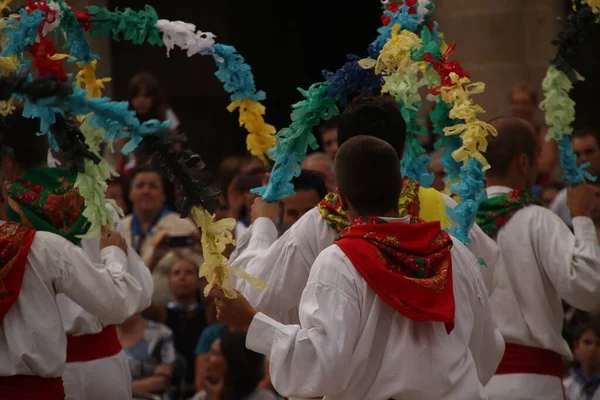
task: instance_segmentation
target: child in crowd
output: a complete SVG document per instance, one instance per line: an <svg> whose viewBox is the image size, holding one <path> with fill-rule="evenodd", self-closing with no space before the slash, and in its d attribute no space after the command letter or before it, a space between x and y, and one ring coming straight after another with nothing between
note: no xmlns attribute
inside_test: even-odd
<svg viewBox="0 0 600 400"><path fill-rule="evenodd" d="M575 356L574 366L569 375L563 382L566 398L568 400L593 400L600 397L594 395L599 394L598 389L600 382L600 319L595 319L581 326L575 339L573 347L573 352Z"/></svg>

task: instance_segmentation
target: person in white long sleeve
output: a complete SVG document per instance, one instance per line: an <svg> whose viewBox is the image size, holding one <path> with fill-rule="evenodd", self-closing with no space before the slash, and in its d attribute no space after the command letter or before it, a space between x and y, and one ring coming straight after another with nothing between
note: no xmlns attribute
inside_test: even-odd
<svg viewBox="0 0 600 400"><path fill-rule="evenodd" d="M402 184L396 151L384 141L369 136L358 136L347 141L339 148L335 163L341 205L352 222L340 235L334 244L320 254L312 267L299 307L300 324L284 325L256 310L240 295L235 299L228 299L217 291L217 318L233 328L247 329L246 347L269 357L272 383L279 393L294 397L324 396L324 400L453 399L469 400L486 399L483 385L492 375L502 357L504 343L492 317L489 301L477 261L466 248L441 229L440 222L425 222L416 217L400 217L397 206Z"/></svg>
<svg viewBox="0 0 600 400"><path fill-rule="evenodd" d="M53 232L80 246L94 264L102 263L99 239L88 239L80 240L78 236L86 233L89 225L83 215L83 199L73 185L75 176L64 168L46 168L46 159L43 155L48 151L47 137L35 135L39 128L39 121L12 114L3 126L4 145L9 151L2 161L2 172L11 182L8 187L9 199L9 220L18 222L41 231ZM65 295L57 294L57 302L67 335L67 365L63 378L67 400L131 399L132 384L127 358L123 352L114 326L87 312L79 305ZM126 270L142 287L142 296L127 296L122 306L131 315L144 310L150 305L153 289L151 273L137 253L130 247L127 253ZM120 222L119 217L110 204L106 204L113 214L112 231L126 237Z"/></svg>
<svg viewBox="0 0 600 400"><path fill-rule="evenodd" d="M248 273L270 283L266 289L258 290L242 280L237 281L236 287L253 305L269 316L283 323L298 323L298 306L302 292L305 288L312 264L320 253L333 243L339 231L348 223L344 211L340 208L335 194L330 194L316 207L307 213L268 248L262 248L250 256L244 255L244 266ZM338 138L340 145L352 137L359 135L370 135L381 139L391 144L401 155L404 149L406 130L406 125L394 100L388 96L361 97L346 108L340 119ZM457 202L433 189L419 188L417 184L405 178L400 203L401 215L406 215L410 212L416 214L426 221L441 221L444 228L449 227L452 223L446 215L446 206L455 207ZM499 256L499 247L475 225L470 233L470 249L478 259L489 294L493 291L495 285L494 274L494 265ZM273 240L274 224L266 218L260 218L260 231L265 239L260 242L265 244L269 239ZM271 213L269 205L257 199L256 203L261 203L256 217L265 217Z"/></svg>
<svg viewBox="0 0 600 400"><path fill-rule="evenodd" d="M81 249L58 235L48 232L36 231L14 222L7 222L7 195L4 178L0 175L0 247L2 251L2 262L0 266L0 385L0 397L4 400L63 400L65 395L61 377L66 361L66 338L55 294L64 293L87 311L101 318L105 323L114 324L124 321L132 310L123 304L140 301L142 289L138 282L124 271L127 248L125 240L118 234L104 230L100 242L102 264L94 265Z"/></svg>
<svg viewBox="0 0 600 400"><path fill-rule="evenodd" d="M534 399L564 399L561 381L561 360L573 358L569 346L561 334L564 316L561 299L584 311L590 311L600 303L600 251L593 222L589 217L590 207L593 203L594 190L585 183L568 189L568 201L573 217L574 235L562 220L551 211L542 207L539 201L526 191L535 180L538 147L533 126L525 121L512 117L502 117L491 122L499 132L498 136L490 139L486 156L491 166L487 176L488 199L482 203L477 216L478 223L488 235L496 240L501 250L501 256L496 268L498 284L491 298L493 312L506 343L506 352L496 374L486 388L491 399L507 400Z"/></svg>

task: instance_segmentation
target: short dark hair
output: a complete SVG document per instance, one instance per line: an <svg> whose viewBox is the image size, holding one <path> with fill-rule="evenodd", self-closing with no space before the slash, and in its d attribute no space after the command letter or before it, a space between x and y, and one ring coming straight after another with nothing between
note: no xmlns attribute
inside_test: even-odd
<svg viewBox="0 0 600 400"><path fill-rule="evenodd" d="M367 216L382 215L397 207L402 186L399 162L399 158L394 148L383 140L370 136L358 136L350 139L339 148L335 161L335 172L339 189L359 214Z"/></svg>
<svg viewBox="0 0 600 400"><path fill-rule="evenodd" d="M343 145L350 138L363 135L376 137L388 143L396 150L397 154L401 157L405 146L406 134L407 125L401 114L397 104L393 98L387 95L382 96L359 96L345 109L341 116L338 131L338 142L339 146Z"/></svg>
<svg viewBox="0 0 600 400"><path fill-rule="evenodd" d="M163 183L163 187L166 188L166 180L160 170L151 165L146 164L138 165L132 169L129 175L129 186L131 187L135 178L138 174L145 173L154 173L160 176Z"/></svg>
<svg viewBox="0 0 600 400"><path fill-rule="evenodd" d="M325 184L325 180L324 176L320 172L309 170L302 169L300 175L292 180L292 185L293 183L295 191L304 190L313 190L317 192L320 199L326 196L328 192Z"/></svg>
<svg viewBox="0 0 600 400"><path fill-rule="evenodd" d="M524 120L516 117L503 116L491 119L490 124L495 127L498 132L496 136L488 135L488 147L484 155L491 167L487 174L498 177L504 177L509 173L510 167L514 159L522 154L526 154L533 165L536 156L537 140L533 133L535 129L531 124Z"/></svg>
<svg viewBox="0 0 600 400"><path fill-rule="evenodd" d="M589 127L584 127L586 128L575 129L571 135L571 140L577 138L585 138L583 137L591 136L595 138L597 147L600 147L600 131L597 130Z"/></svg>
<svg viewBox="0 0 600 400"><path fill-rule="evenodd" d="M2 118L0 137L4 148L3 155L12 156L22 169L26 169L43 166L47 163L48 152L49 148L47 135L37 135L40 131L40 120L28 118L22 116L20 110L16 110L11 114Z"/></svg>
<svg viewBox="0 0 600 400"><path fill-rule="evenodd" d="M580 340L584 333L590 331L600 338L600 319L596 318L587 321L577 328L574 339L575 343Z"/></svg>
<svg viewBox="0 0 600 400"><path fill-rule="evenodd" d="M317 127L317 131L319 136L322 136L322 134L328 131L333 129L337 129L339 126L340 121L340 117L339 116L335 116L327 120L322 121L320 125Z"/></svg>
<svg viewBox="0 0 600 400"><path fill-rule="evenodd" d="M231 332L227 330L220 336L221 344L221 352L227 363L227 375L225 379L225 385L235 396L244 397L252 394L264 376L264 371L263 364L264 360L263 356L246 348L246 333Z"/></svg>

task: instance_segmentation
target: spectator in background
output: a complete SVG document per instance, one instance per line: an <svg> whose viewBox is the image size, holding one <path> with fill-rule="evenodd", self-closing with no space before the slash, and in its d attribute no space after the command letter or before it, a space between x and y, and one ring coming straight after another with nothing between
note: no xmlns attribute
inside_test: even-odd
<svg viewBox="0 0 600 400"><path fill-rule="evenodd" d="M584 128L573 132L571 136L571 142L579 165L589 161L590 165L587 169L588 172L596 176L600 175L600 132L590 128ZM567 205L567 189L565 188L558 193L550 207L569 227L572 227L572 220L570 211Z"/></svg>
<svg viewBox="0 0 600 400"><path fill-rule="evenodd" d="M313 153L306 157L302 164L302 169L305 170L315 171L320 173L323 175L328 192L335 192L336 188L335 175L334 173L333 162L329 156L323 153L317 152Z"/></svg>
<svg viewBox="0 0 600 400"><path fill-rule="evenodd" d="M170 385L176 358L176 354L171 330L164 325L154 322L144 320L138 313L117 326L119 340L128 358L132 380L132 390L134 394L151 394L160 395L164 399L168 399L168 389Z"/></svg>
<svg viewBox="0 0 600 400"><path fill-rule="evenodd" d="M544 188L541 195L544 207L549 208L552 203L559 192L563 189L563 185L557 182L552 181Z"/></svg>
<svg viewBox="0 0 600 400"><path fill-rule="evenodd" d="M292 180L296 194L282 200L282 215L281 220L283 230L287 230L303 216L307 212L318 205L321 200L327 195L327 188L322 174L316 171L302 170L299 176Z"/></svg>
<svg viewBox="0 0 600 400"><path fill-rule="evenodd" d="M125 195L126 191L122 182L119 178L114 178L108 181L107 180L106 198L114 200L121 209L125 215L129 215L129 206L127 203L126 197Z"/></svg>
<svg viewBox="0 0 600 400"><path fill-rule="evenodd" d="M445 176L446 176L443 165L442 166L441 161L442 151L436 151L430 155L431 159L430 163L428 168L430 172L434 174L434 180L432 186L435 189L440 192L444 192L446 188L446 184L444 180Z"/></svg>
<svg viewBox="0 0 600 400"><path fill-rule="evenodd" d="M544 187L551 182L554 171L558 166L558 147L554 141L548 142L544 140L547 133L547 128L537 122L535 116L538 106L538 101L537 94L532 87L525 83L519 83L513 87L509 97L511 112L513 116L524 119L535 127L537 137L541 146L541 150L538 163L538 176L535 183L538 186Z"/></svg>
<svg viewBox="0 0 600 400"><path fill-rule="evenodd" d="M273 392L258 387L264 375L264 356L246 349L246 334L226 331L212 343L210 351L206 358L206 374L204 378L204 389L198 392L192 400L234 400L238 399L251 400L277 400Z"/></svg>
<svg viewBox="0 0 600 400"><path fill-rule="evenodd" d="M581 326L573 343L574 365L569 375L563 382L565 392L566 400L592 400L600 384L600 321L596 319L589 322Z"/></svg>
<svg viewBox="0 0 600 400"><path fill-rule="evenodd" d="M127 237L132 246L148 266L152 269L164 255L164 248L157 246L159 240L169 235L198 235L198 229L190 219L182 219L178 213L171 211L167 205L167 196L165 190L167 186L159 171L149 166L141 166L132 171L130 183L129 197L132 204L132 213L126 217L122 221Z"/></svg>
<svg viewBox="0 0 600 400"><path fill-rule="evenodd" d="M262 186L265 177L266 167L258 158L252 157L249 161L242 166L239 174L230 183L227 190L227 204L229 211L229 217L236 219L238 221L234 232L235 237L239 238L250 225L250 212L254 199L259 197L250 190Z"/></svg>
<svg viewBox="0 0 600 400"><path fill-rule="evenodd" d="M184 382L185 386L176 397L186 399L194 395L195 359L194 351L201 334L208 324L209 320L216 321L216 312L214 308L208 307L202 294L203 290L206 285L206 279L199 279L199 270L202 260L196 253L189 252L171 253L169 258L170 264L168 283L173 300L168 302L166 309L166 324L173 332L175 349L185 360ZM210 309L214 310L212 316L207 315Z"/></svg>
<svg viewBox="0 0 600 400"><path fill-rule="evenodd" d="M338 132L339 118L337 116L325 121L317 128L318 137L320 141L322 150L329 158L333 162L338 149Z"/></svg>
<svg viewBox="0 0 600 400"><path fill-rule="evenodd" d="M152 73L139 73L133 77L129 83L128 94L129 109L135 112L137 117L140 122L144 122L153 119L161 121L170 120L170 130L173 135L179 135L179 130L180 122L173 110L169 107L166 95L157 78ZM128 161L126 156L119 152L117 163L117 170L120 174L136 166L140 155L138 152L134 152L133 157ZM127 141L121 140L121 148Z"/></svg>

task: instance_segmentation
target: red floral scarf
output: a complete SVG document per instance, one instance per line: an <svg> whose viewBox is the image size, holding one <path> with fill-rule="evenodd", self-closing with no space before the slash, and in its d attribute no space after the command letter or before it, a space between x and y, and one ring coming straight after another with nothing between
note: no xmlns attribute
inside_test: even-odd
<svg viewBox="0 0 600 400"><path fill-rule="evenodd" d="M455 306L452 282L452 265L451 254L452 242L450 236L442 230L439 222L424 222L414 217L411 224L399 222L389 223L378 217L360 217L353 221L351 225L342 232L336 243L348 257L360 274L382 299L397 311L408 318L417 321L435 321L444 323L449 334L454 326Z"/></svg>
<svg viewBox="0 0 600 400"><path fill-rule="evenodd" d="M35 230L25 227L13 222L8 222L0 226L0 324L6 314L17 299L19 295L24 275L29 250L35 235Z"/></svg>

